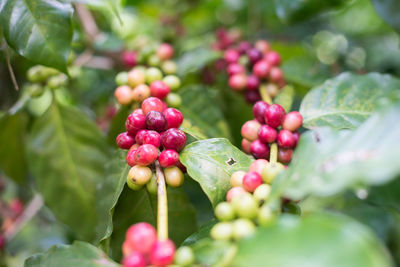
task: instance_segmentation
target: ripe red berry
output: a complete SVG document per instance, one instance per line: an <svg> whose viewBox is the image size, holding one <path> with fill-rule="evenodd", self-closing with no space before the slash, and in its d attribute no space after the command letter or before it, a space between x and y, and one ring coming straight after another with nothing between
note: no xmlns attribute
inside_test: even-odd
<svg viewBox="0 0 400 267"><path fill-rule="evenodd" d="M255 65L253 67L253 72L257 77L262 79L263 78L267 78L271 68L271 64L264 60L262 60L255 63Z"/></svg>
<svg viewBox="0 0 400 267"><path fill-rule="evenodd" d="M275 142L276 139L278 134L277 133L276 129L271 127L267 125L262 125L258 133L258 139L264 143L271 143Z"/></svg>
<svg viewBox="0 0 400 267"><path fill-rule="evenodd" d="M132 114L139 114L144 115L143 110L140 108L136 108L138 109L133 110Z"/></svg>
<svg viewBox="0 0 400 267"><path fill-rule="evenodd" d="M158 159L161 166L162 167L164 168L174 166L179 163L179 155L177 151L170 149L168 149L161 152Z"/></svg>
<svg viewBox="0 0 400 267"><path fill-rule="evenodd" d="M250 90L258 90L260 83L260 82L257 76L256 76L252 74L247 77L247 89Z"/></svg>
<svg viewBox="0 0 400 267"><path fill-rule="evenodd" d="M281 59L278 53L274 51L271 51L266 54L265 53L264 60L265 60L272 65L275 66L279 65L281 61Z"/></svg>
<svg viewBox="0 0 400 267"><path fill-rule="evenodd" d="M243 188L247 191L252 193L253 192L254 192L257 187L262 184L262 179L260 174L256 172L248 172L243 178Z"/></svg>
<svg viewBox="0 0 400 267"><path fill-rule="evenodd" d="M268 145L264 144L264 143L257 139L251 143L250 150L252 155L257 159L268 159L269 157L269 149Z"/></svg>
<svg viewBox="0 0 400 267"><path fill-rule="evenodd" d="M245 153L249 154L251 153L250 148L251 142L246 139L242 139L241 146L242 144L242 149Z"/></svg>
<svg viewBox="0 0 400 267"><path fill-rule="evenodd" d="M236 74L231 76L228 81L229 85L233 90L238 91L245 89L247 84L247 78L245 74L239 73L241 74Z"/></svg>
<svg viewBox="0 0 400 267"><path fill-rule="evenodd" d="M158 80L151 83L150 88L151 96L163 99L169 94L171 90L169 86L165 83L162 81L161 81Z"/></svg>
<svg viewBox="0 0 400 267"><path fill-rule="evenodd" d="M158 98L154 97L150 97L150 98L145 99L142 103L141 107L145 115L151 111L154 111L163 112L164 108L164 103Z"/></svg>
<svg viewBox="0 0 400 267"><path fill-rule="evenodd" d="M297 132L293 132L293 136L295 141L294 148L297 147L298 142L300 138L300 133L296 131Z"/></svg>
<svg viewBox="0 0 400 267"><path fill-rule="evenodd" d="M274 128L275 128L279 127L282 123L285 116L285 111L282 106L281 106L277 104L272 104L267 110L264 117L266 123L270 126Z"/></svg>
<svg viewBox="0 0 400 267"><path fill-rule="evenodd" d="M247 102L252 104L256 102L261 100L261 96L259 92L258 91L254 91L248 90L246 91L245 92L245 98Z"/></svg>
<svg viewBox="0 0 400 267"><path fill-rule="evenodd" d="M294 147L295 143L295 139L292 133L293 132L291 132L287 130L283 129L279 131L277 139L278 146L282 148L290 148Z"/></svg>
<svg viewBox="0 0 400 267"><path fill-rule="evenodd" d="M149 131L146 131L143 137L143 144L149 144L153 145L158 148L160 146L161 142L161 137L159 133L155 131L151 130L147 130Z"/></svg>
<svg viewBox="0 0 400 267"><path fill-rule="evenodd" d="M300 113L296 111L292 111L285 115L282 125L282 128L293 132L297 130L302 124L303 119L301 114Z"/></svg>
<svg viewBox="0 0 400 267"><path fill-rule="evenodd" d="M125 122L125 127L127 131L131 136L135 136L138 131L145 128L146 125L145 120L145 116L140 114L135 113L131 113L127 118Z"/></svg>
<svg viewBox="0 0 400 267"><path fill-rule="evenodd" d="M129 150L126 157L126 161L128 165L132 167L136 165L135 156L136 151L139 146L139 145L136 144L132 146Z"/></svg>
<svg viewBox="0 0 400 267"><path fill-rule="evenodd" d="M174 108L166 108L168 109L164 110L163 115L165 116L167 123L167 129L172 128L179 128L183 121L183 117L182 113L178 110Z"/></svg>
<svg viewBox="0 0 400 267"><path fill-rule="evenodd" d="M153 247L157 240L157 234L155 228L151 225L147 223L143 222L135 224L129 227L126 233L126 240L134 249L134 250L145 254L150 253Z"/></svg>
<svg viewBox="0 0 400 267"><path fill-rule="evenodd" d="M137 63L137 56L136 52L132 51L124 51L122 55L123 63L124 61L125 66L130 67L134 67Z"/></svg>
<svg viewBox="0 0 400 267"><path fill-rule="evenodd" d="M246 71L243 65L242 65L238 63L232 63L230 64L229 64L227 68L227 72L229 76L237 74L245 73Z"/></svg>
<svg viewBox="0 0 400 267"><path fill-rule="evenodd" d="M262 59L263 55L257 48L252 48L248 50L247 51L247 55L251 63L251 64L255 64L257 62Z"/></svg>
<svg viewBox="0 0 400 267"><path fill-rule="evenodd" d="M292 157L293 151L292 149L279 148L278 151L278 161L282 163L286 164L290 162Z"/></svg>
<svg viewBox="0 0 400 267"><path fill-rule="evenodd" d="M174 49L173 48L170 44L164 43L158 47L157 52L156 52L158 57L162 60L167 60L173 57L174 53Z"/></svg>
<svg viewBox="0 0 400 267"><path fill-rule="evenodd" d="M249 168L249 172L255 172L261 175L263 170L269 163L266 159L258 159L251 163L251 164Z"/></svg>
<svg viewBox="0 0 400 267"><path fill-rule="evenodd" d="M170 240L162 241L158 240L154 245L150 253L150 263L155 266L159 267L163 267L168 265L172 263L174 258L174 254L176 249L174 243Z"/></svg>
<svg viewBox="0 0 400 267"><path fill-rule="evenodd" d="M277 83L283 79L283 73L281 69L277 67L272 67L269 74L269 80L272 82Z"/></svg>
<svg viewBox="0 0 400 267"><path fill-rule="evenodd" d="M238 50L240 54L243 54L247 52L247 50L251 49L252 47L251 43L244 41L243 41L239 43L238 46Z"/></svg>
<svg viewBox="0 0 400 267"><path fill-rule="evenodd" d="M184 173L187 173L187 169L179 160L177 164L176 162L176 166Z"/></svg>
<svg viewBox="0 0 400 267"><path fill-rule="evenodd" d="M143 267L147 266L145 257L139 252L135 251L132 251L126 258L125 256L122 262L123 267Z"/></svg>
<svg viewBox="0 0 400 267"><path fill-rule="evenodd" d="M165 130L167 125L167 121L163 113L156 111L151 111L146 114L146 123L147 129L152 130L154 130L158 132L161 132Z"/></svg>
<svg viewBox="0 0 400 267"><path fill-rule="evenodd" d="M230 189L229 189L226 196L227 202L231 202L231 200L235 198L237 196L241 194L247 193L246 192L246 190L242 187L234 187Z"/></svg>
<svg viewBox="0 0 400 267"><path fill-rule="evenodd" d="M161 134L161 142L162 146L166 149L171 149L179 152L183 149L186 143L186 136L184 132L176 128L171 128Z"/></svg>
<svg viewBox="0 0 400 267"><path fill-rule="evenodd" d="M158 155L158 150L154 145L148 144L143 144L136 150L135 155L135 160L136 164L143 166L146 166L152 163L157 159Z"/></svg>
<svg viewBox="0 0 400 267"><path fill-rule="evenodd" d="M231 63L235 63L239 60L240 54L239 52L233 49L227 49L224 54L224 58L226 62Z"/></svg>
<svg viewBox="0 0 400 267"><path fill-rule="evenodd" d="M253 114L256 120L262 124L266 123L265 122L265 114L268 108L269 108L269 104L263 101L259 101L255 103L252 110L253 112Z"/></svg>
<svg viewBox="0 0 400 267"><path fill-rule="evenodd" d="M241 133L242 137L250 141L253 141L257 139L258 137L258 132L261 126L261 125L258 121L254 120L251 120L244 123L241 129Z"/></svg>
<svg viewBox="0 0 400 267"><path fill-rule="evenodd" d="M265 54L270 50L270 46L268 42L264 40L259 40L255 43L255 47L264 54Z"/></svg>
<svg viewBox="0 0 400 267"><path fill-rule="evenodd" d="M116 139L116 142L119 148L124 149L129 149L135 142L134 138L127 133L128 132L124 132L120 134L119 134Z"/></svg>
<svg viewBox="0 0 400 267"><path fill-rule="evenodd" d="M149 130L141 129L143 130L139 130L136 135L135 137L135 141L138 145L142 145L143 143L144 136L147 134L145 133Z"/></svg>

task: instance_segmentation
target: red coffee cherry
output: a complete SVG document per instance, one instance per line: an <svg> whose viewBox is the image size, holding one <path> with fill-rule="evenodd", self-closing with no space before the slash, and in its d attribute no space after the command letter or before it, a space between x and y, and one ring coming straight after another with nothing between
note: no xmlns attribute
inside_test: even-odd
<svg viewBox="0 0 400 267"><path fill-rule="evenodd" d="M141 107L145 115L151 111L154 111L163 112L164 108L165 107L163 102L158 98L154 97L150 97L150 98L145 99L142 103Z"/></svg>
<svg viewBox="0 0 400 267"><path fill-rule="evenodd" d="M179 155L177 151L170 149L168 149L161 152L158 159L161 166L161 167L165 168L173 166L176 166L179 162Z"/></svg>
<svg viewBox="0 0 400 267"><path fill-rule="evenodd" d="M261 96L259 92L258 91L254 91L248 90L246 91L245 92L245 98L247 102L252 104L260 100L261 100Z"/></svg>
<svg viewBox="0 0 400 267"><path fill-rule="evenodd" d="M269 157L269 146L257 139L251 143L250 150L252 155L257 159L268 159Z"/></svg>
<svg viewBox="0 0 400 267"><path fill-rule="evenodd" d="M256 76L252 74L247 77L247 89L250 90L258 90L260 83L260 82L257 76Z"/></svg>
<svg viewBox="0 0 400 267"><path fill-rule="evenodd" d="M167 123L167 129L172 128L179 128L183 121L183 117L182 113L178 110L174 108L166 108L168 109L164 110L163 114L166 119Z"/></svg>
<svg viewBox="0 0 400 267"><path fill-rule="evenodd" d="M143 110L140 108L138 108L134 110L133 111L131 114L137 114L144 115Z"/></svg>
<svg viewBox="0 0 400 267"><path fill-rule="evenodd" d="M230 189L229 189L226 196L227 202L231 202L231 200L235 198L237 196L241 194L247 193L246 192L246 190L244 188L240 187L234 187Z"/></svg>
<svg viewBox="0 0 400 267"><path fill-rule="evenodd" d="M129 149L135 142L134 138L127 133L128 132L124 132L120 134L116 137L116 142L119 148L124 149Z"/></svg>
<svg viewBox="0 0 400 267"><path fill-rule="evenodd" d="M124 51L122 55L122 58L125 66L130 67L134 67L137 63L137 56L136 52L132 51Z"/></svg>
<svg viewBox="0 0 400 267"><path fill-rule="evenodd" d="M270 105L263 101L259 101L255 103L252 110L255 118L259 123L264 124L265 122L265 118L264 120L265 114Z"/></svg>
<svg viewBox="0 0 400 267"><path fill-rule="evenodd" d="M161 132L165 130L167 125L167 121L163 113L156 111L151 111L147 113L146 118L146 123L147 129L152 130L154 130L158 132Z"/></svg>
<svg viewBox="0 0 400 267"><path fill-rule="evenodd" d="M277 139L278 146L282 148L290 148L294 147L295 143L295 140L293 135L292 132L291 132L287 130L283 129L279 131Z"/></svg>
<svg viewBox="0 0 400 267"><path fill-rule="evenodd" d="M272 104L267 110L264 117L266 123L270 126L274 128L275 128L279 127L282 123L285 116L285 111L282 106L281 106L277 104Z"/></svg>
<svg viewBox="0 0 400 267"><path fill-rule="evenodd" d="M143 267L147 266L145 257L139 252L135 251L133 251L126 257L124 257L122 263L123 267Z"/></svg>
<svg viewBox="0 0 400 267"><path fill-rule="evenodd" d="M281 69L277 67L272 67L269 74L269 80L272 82L277 83L283 79L283 73Z"/></svg>
<svg viewBox="0 0 400 267"><path fill-rule="evenodd" d="M264 79L262 78L267 78L269 73L271 69L271 64L264 60L262 60L255 63L255 65L253 67L253 73L259 78Z"/></svg>
<svg viewBox="0 0 400 267"><path fill-rule="evenodd" d="M161 142L162 146L166 149L171 149L179 152L183 149L186 143L186 136L184 132L176 128L171 128L161 134Z"/></svg>
<svg viewBox="0 0 400 267"><path fill-rule="evenodd" d="M162 81L155 81L151 83L150 88L151 95L158 98L163 99L169 94L171 90L169 86L165 83Z"/></svg>
<svg viewBox="0 0 400 267"><path fill-rule="evenodd" d="M230 87L234 90L237 91L239 91L245 89L247 84L247 78L245 74L235 74L230 77L228 82Z"/></svg>
<svg viewBox="0 0 400 267"><path fill-rule="evenodd" d="M265 54L270 51L270 46L268 42L264 40L259 40L255 43L255 47L264 54Z"/></svg>
<svg viewBox="0 0 400 267"><path fill-rule="evenodd" d="M164 43L158 47L158 48L156 53L158 57L162 60L167 60L172 58L174 54L174 50L172 46L170 44Z"/></svg>
<svg viewBox="0 0 400 267"><path fill-rule="evenodd" d="M145 133L149 130L141 129L143 130L139 130L136 135L135 137L135 141L138 145L142 145L143 143L144 136L147 134Z"/></svg>
<svg viewBox="0 0 400 267"><path fill-rule="evenodd" d="M158 148L160 146L161 142L161 137L159 133L155 131L151 130L147 130L149 131L146 131L143 137L143 144L149 144L153 145Z"/></svg>
<svg viewBox="0 0 400 267"><path fill-rule="evenodd" d="M175 247L174 243L170 240L162 241L158 240L154 245L150 253L150 261L152 265L159 267L163 267L169 265L173 262L174 259Z"/></svg>
<svg viewBox="0 0 400 267"><path fill-rule="evenodd" d="M127 230L125 239L134 250L144 254L150 253L157 240L157 234L155 228L151 225L145 222L141 222L131 226Z"/></svg>
<svg viewBox="0 0 400 267"><path fill-rule="evenodd" d="M135 155L135 161L138 165L145 166L146 166L152 163L157 159L158 155L158 150L154 145L148 144L143 144L136 150Z"/></svg>
<svg viewBox="0 0 400 267"><path fill-rule="evenodd" d="M293 148L297 147L298 142L300 138L301 133L300 135L300 133L296 131L297 132L293 132L293 138L294 136L295 143Z"/></svg>
<svg viewBox="0 0 400 267"><path fill-rule="evenodd" d="M251 64L255 64L257 62L262 59L263 55L257 48L252 48L248 50L247 51L247 55L249 59Z"/></svg>
<svg viewBox="0 0 400 267"><path fill-rule="evenodd" d="M251 142L246 139L242 139L241 146L242 144L242 149L245 153L250 154L251 152L250 150Z"/></svg>
<svg viewBox="0 0 400 267"><path fill-rule="evenodd" d="M115 91L114 90L114 95L116 99L118 102L119 103L123 105L127 105L131 103L132 101L132 90L129 86L125 85L123 85L118 87L117 87Z"/></svg>
<svg viewBox="0 0 400 267"><path fill-rule="evenodd" d="M247 50L251 49L252 47L251 43L244 41L243 41L239 43L238 46L238 50L240 54L243 54L247 52Z"/></svg>
<svg viewBox="0 0 400 267"><path fill-rule="evenodd" d="M297 129L301 127L303 120L302 116L299 112L295 111L292 111L285 115L282 125L282 128L293 132L297 130Z"/></svg>
<svg viewBox="0 0 400 267"><path fill-rule="evenodd" d="M258 132L261 126L261 125L258 121L254 120L251 120L244 123L241 129L241 133L242 137L250 141L253 141L257 139L258 137Z"/></svg>
<svg viewBox="0 0 400 267"><path fill-rule="evenodd" d="M232 63L228 65L227 70L228 75L231 76L237 74L242 74L246 72L244 66L238 63Z"/></svg>
<svg viewBox="0 0 400 267"><path fill-rule="evenodd" d="M258 139L264 143L271 143L275 142L276 139L278 134L277 133L276 129L271 127L267 125L262 125L258 133Z"/></svg>
<svg viewBox="0 0 400 267"><path fill-rule="evenodd" d="M224 54L224 58L226 62L231 63L235 63L239 60L240 54L239 52L233 49L227 49Z"/></svg>
<svg viewBox="0 0 400 267"><path fill-rule="evenodd" d="M293 154L293 150L291 149L283 148L279 148L278 151L278 161L285 164L288 164L291 160Z"/></svg>
<svg viewBox="0 0 400 267"><path fill-rule="evenodd" d="M255 191L256 188L262 184L262 179L260 174L256 172L248 172L243 178L243 188L247 191L251 193Z"/></svg>
<svg viewBox="0 0 400 267"><path fill-rule="evenodd" d="M132 167L136 165L135 156L136 151L139 146L138 144L134 144L129 150L126 157L126 161L128 165Z"/></svg>
<svg viewBox="0 0 400 267"><path fill-rule="evenodd" d="M125 127L127 131L131 136L135 136L138 131L145 128L146 125L145 120L145 116L140 114L135 113L131 113L127 118L125 122Z"/></svg>
<svg viewBox="0 0 400 267"><path fill-rule="evenodd" d="M278 66L280 64L281 60L281 59L278 53L274 51L271 51L266 54L265 53L264 60L265 60L273 66Z"/></svg>

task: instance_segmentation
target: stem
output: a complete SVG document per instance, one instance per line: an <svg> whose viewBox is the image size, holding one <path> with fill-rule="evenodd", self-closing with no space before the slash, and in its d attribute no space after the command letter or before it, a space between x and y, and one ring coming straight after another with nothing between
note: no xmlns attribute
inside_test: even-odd
<svg viewBox="0 0 400 267"><path fill-rule="evenodd" d="M158 190L158 198L157 221L157 232L158 238L159 240L164 241L168 239L168 211L167 194L165 180L163 172L160 165L158 161L155 162Z"/></svg>
<svg viewBox="0 0 400 267"><path fill-rule="evenodd" d="M270 152L270 163L276 163L277 161L278 152L278 148L276 143L274 143L271 145Z"/></svg>
<svg viewBox="0 0 400 267"><path fill-rule="evenodd" d="M262 100L271 105L272 104L273 104L272 98L270 96L267 90L267 87L264 85L260 85L259 90L259 92L261 96Z"/></svg>
<svg viewBox="0 0 400 267"><path fill-rule="evenodd" d="M11 65L9 52L7 43L5 43L5 55L7 63L7 65L11 78L13 84L16 91L20 90L19 89L18 83L17 83L15 75L13 69Z"/></svg>

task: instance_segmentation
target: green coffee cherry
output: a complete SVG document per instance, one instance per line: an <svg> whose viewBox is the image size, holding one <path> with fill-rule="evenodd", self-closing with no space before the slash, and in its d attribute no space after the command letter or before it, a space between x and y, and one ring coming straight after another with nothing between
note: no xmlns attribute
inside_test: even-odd
<svg viewBox="0 0 400 267"><path fill-rule="evenodd" d="M116 84L119 86L123 85L127 85L128 83L128 73L126 72L122 72L118 73L115 79Z"/></svg>
<svg viewBox="0 0 400 267"><path fill-rule="evenodd" d="M153 67L147 69L145 74L146 78L146 82L149 84L157 80L162 80L163 76L161 71L157 68Z"/></svg>
<svg viewBox="0 0 400 267"><path fill-rule="evenodd" d="M176 250L174 257L174 263L181 266L190 266L194 263L195 259L194 253L192 249L190 247L186 246L182 246Z"/></svg>
<svg viewBox="0 0 400 267"><path fill-rule="evenodd" d="M228 222L221 222L214 225L210 232L210 235L213 239L218 240L229 240L232 238L233 232L233 227L232 223Z"/></svg>
<svg viewBox="0 0 400 267"><path fill-rule="evenodd" d="M146 185L146 190L147 188L148 192L154 195L157 195L157 179L155 174L153 173L152 177Z"/></svg>
<svg viewBox="0 0 400 267"><path fill-rule="evenodd" d="M247 65L249 61L247 56L246 55L242 55L239 59L239 64L240 64L244 66L245 66Z"/></svg>
<svg viewBox="0 0 400 267"><path fill-rule="evenodd" d="M269 206L265 205L263 205L260 209L258 215L258 223L263 226L267 226L271 224L274 221L276 217Z"/></svg>
<svg viewBox="0 0 400 267"><path fill-rule="evenodd" d="M161 63L161 59L156 55L154 54L150 56L149 57L147 60L148 65L155 67L159 66Z"/></svg>
<svg viewBox="0 0 400 267"><path fill-rule="evenodd" d="M215 216L221 221L230 221L234 219L235 218L235 214L233 206L230 203L226 202L220 202L216 207L214 213L215 211Z"/></svg>
<svg viewBox="0 0 400 267"><path fill-rule="evenodd" d="M47 86L52 89L56 89L67 86L68 82L68 77L64 74L58 74L58 75L50 77L47 82Z"/></svg>
<svg viewBox="0 0 400 267"><path fill-rule="evenodd" d="M249 193L245 192L247 193L240 194L233 198L231 202L236 213L239 217L251 219L256 217L258 212L258 204L254 197Z"/></svg>
<svg viewBox="0 0 400 267"><path fill-rule="evenodd" d="M182 99L181 99L180 95L179 95L175 93L169 93L166 98L166 101L169 107L179 108L180 107L182 103Z"/></svg>
<svg viewBox="0 0 400 267"><path fill-rule="evenodd" d="M255 224L250 220L241 218L242 219L238 219L233 222L233 237L235 240L239 240L243 238L247 237L251 235L255 232L256 228Z"/></svg>
<svg viewBox="0 0 400 267"><path fill-rule="evenodd" d="M133 182L131 178L130 180L128 175L127 179L127 183L128 187L135 191L137 191L141 189L142 189L143 185L139 185Z"/></svg>
<svg viewBox="0 0 400 267"><path fill-rule="evenodd" d="M170 60L166 60L168 61L163 62L161 66L162 71L166 74L175 74L177 71L177 66L175 62Z"/></svg>
<svg viewBox="0 0 400 267"><path fill-rule="evenodd" d="M261 185L257 187L255 191L253 193L254 198L259 202L262 202L266 200L270 194L271 189L270 185L266 184L261 184Z"/></svg>
<svg viewBox="0 0 400 267"><path fill-rule="evenodd" d="M177 76L173 75L168 75L163 78L163 82L167 84L170 87L171 91L175 91L176 90L181 86L181 82L179 78Z"/></svg>
<svg viewBox="0 0 400 267"><path fill-rule="evenodd" d="M31 82L35 83L40 82L45 80L47 78L43 75L42 70L42 66L38 65L30 68L27 73L27 79Z"/></svg>
<svg viewBox="0 0 400 267"><path fill-rule="evenodd" d="M269 184L272 183L272 182L276 176L280 171L284 170L284 165L283 165L280 163L273 163L269 164L265 167L264 168L262 172L262 178L264 182Z"/></svg>
<svg viewBox="0 0 400 267"><path fill-rule="evenodd" d="M33 97L38 97L42 95L44 91L44 87L39 84L35 83L33 84L29 84L24 86L24 91L26 92Z"/></svg>

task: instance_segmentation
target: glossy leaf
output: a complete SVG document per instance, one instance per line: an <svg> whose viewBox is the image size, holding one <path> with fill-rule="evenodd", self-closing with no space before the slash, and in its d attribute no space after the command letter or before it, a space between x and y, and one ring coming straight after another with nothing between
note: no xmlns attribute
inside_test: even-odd
<svg viewBox="0 0 400 267"><path fill-rule="evenodd" d="M121 265L116 263L106 256L103 251L87 243L79 241L75 241L72 245L58 245L51 248L47 251L41 254L37 254L29 258L25 262L24 267L69 267L73 266L88 267L116 267Z"/></svg>
<svg viewBox="0 0 400 267"><path fill-rule="evenodd" d="M400 18L398 14L399 14L400 10L400 2L396 0L372 0L372 2L377 12L383 20L391 26L398 32L400 33Z"/></svg>
<svg viewBox="0 0 400 267"><path fill-rule="evenodd" d="M205 238L198 241L191 246L193 250L195 255L196 263L203 264L200 266L229 266L229 262L234 254L236 253L237 249L236 245L230 242L226 241L217 241L210 238Z"/></svg>
<svg viewBox="0 0 400 267"><path fill-rule="evenodd" d="M352 267L356 266L373 267L388 267L393 265L389 255L386 250L370 230L361 224L351 218L339 215L329 214L313 214L303 218L284 215L280 218L278 223L266 228L261 228L250 238L240 241L237 255L232 261L230 266L238 267L243 266L278 266L282 267L291 266L331 266Z"/></svg>
<svg viewBox="0 0 400 267"><path fill-rule="evenodd" d="M214 225L218 222L215 218L207 223L201 226L198 231L189 236L183 243L182 245L187 246L197 243L198 241L208 237L210 236L210 231Z"/></svg>
<svg viewBox="0 0 400 267"><path fill-rule="evenodd" d="M185 53L178 61L178 73L180 77L184 77L186 75L190 73L195 72L206 66L209 63L215 60L220 56L219 53L203 48L199 48Z"/></svg>
<svg viewBox="0 0 400 267"><path fill-rule="evenodd" d="M72 6L66 3L61 3L55 0L4 0L0 5L0 19L3 32L8 44L17 52L21 55L36 63L56 68L62 71L66 71L66 67L71 45L73 29L71 19L73 11Z"/></svg>
<svg viewBox="0 0 400 267"><path fill-rule="evenodd" d="M329 126L338 129L348 128L352 129L357 127L365 120L381 105L387 105L388 103L396 101L400 99L400 80L388 75L384 75L376 73L371 73L364 75L359 75L348 73L343 73L319 86L310 91L303 100L300 108L300 112L304 118L303 126L307 128L312 128L324 126Z"/></svg>
<svg viewBox="0 0 400 267"><path fill-rule="evenodd" d="M281 89L281 91L274 99L274 103L281 105L285 110L287 112L289 112L291 109L293 102L295 92L293 87L289 85L287 85Z"/></svg>
<svg viewBox="0 0 400 267"><path fill-rule="evenodd" d="M94 237L94 227L97 221L96 206L96 188L103 179L104 173L104 167L108 159L108 148L105 140L94 123L83 113L76 109L59 105L54 102L50 107L33 125L28 141L28 162L35 179L38 189L43 196L45 203L52 211L58 220L68 225L75 233L79 239L90 240Z"/></svg>
<svg viewBox="0 0 400 267"><path fill-rule="evenodd" d="M240 170L247 171L251 163L251 159L241 151L230 143L227 139L219 138L214 138L195 142L185 147L185 149L181 152L180 157L181 162L186 166L189 175L198 182L208 197L212 204L214 206L225 199L226 193L230 187L230 177L233 172Z"/></svg>

